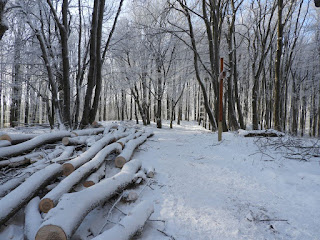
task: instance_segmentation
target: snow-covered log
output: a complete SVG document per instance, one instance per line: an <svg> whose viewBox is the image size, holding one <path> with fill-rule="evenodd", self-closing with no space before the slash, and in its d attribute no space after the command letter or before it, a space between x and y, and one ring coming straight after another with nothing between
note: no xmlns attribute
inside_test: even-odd
<svg viewBox="0 0 320 240"><path fill-rule="evenodd" d="M121 151L121 145L114 143L109 145L104 148L90 161L89 161L74 171L64 179L53 189L43 197L39 205L42 212L47 212L56 205L59 199L63 194L68 192L77 184L88 177L91 173L97 170L105 160L106 156L115 151Z"/></svg>
<svg viewBox="0 0 320 240"><path fill-rule="evenodd" d="M147 176L149 178L153 178L155 173L155 168L151 165L145 162L144 161L142 168Z"/></svg>
<svg viewBox="0 0 320 240"><path fill-rule="evenodd" d="M60 163L58 162L63 161L67 159L71 156L75 149L75 147L73 146L67 146L59 157L52 160L52 162L55 162Z"/></svg>
<svg viewBox="0 0 320 240"><path fill-rule="evenodd" d="M105 172L106 164L105 162L103 163L102 163L100 167L97 171L93 173L83 182L83 186L85 187L89 187L94 185L94 184L98 183L100 179L101 179L105 176Z"/></svg>
<svg viewBox="0 0 320 240"><path fill-rule="evenodd" d="M39 205L40 199L37 195L37 197L33 198L27 205L25 209L25 220L24 235L26 240L34 240L37 232L42 222L42 218L40 213L39 210Z"/></svg>
<svg viewBox="0 0 320 240"><path fill-rule="evenodd" d="M39 190L43 188L61 172L61 165L57 164L52 164L35 173L28 178L20 185L1 199L0 202L0 225L4 224L8 220L20 209L31 200Z"/></svg>
<svg viewBox="0 0 320 240"><path fill-rule="evenodd" d="M142 131L140 131L136 133L134 132L137 130L133 129L131 134L125 138L120 139L116 142L118 143L122 146L122 150L124 148L125 144L129 141L141 136L144 132Z"/></svg>
<svg viewBox="0 0 320 240"><path fill-rule="evenodd" d="M31 159L38 160L44 157L45 155L45 153L43 152L34 152L22 156L14 157L11 158L7 160L0 161L0 167L8 166L10 167L14 167L19 166L25 164L27 164L31 162Z"/></svg>
<svg viewBox="0 0 320 240"><path fill-rule="evenodd" d="M133 202L137 200L139 196L137 192L133 191L124 191L122 195L122 199L120 199L126 202Z"/></svg>
<svg viewBox="0 0 320 240"><path fill-rule="evenodd" d="M135 183L137 184L139 184L143 181L141 180L146 180L147 177L144 171L144 170L141 169L137 174L136 172L135 179Z"/></svg>
<svg viewBox="0 0 320 240"><path fill-rule="evenodd" d="M74 135L79 136L92 135L96 135L100 133L103 133L105 129L106 128L89 128L91 129L76 130L72 132Z"/></svg>
<svg viewBox="0 0 320 240"><path fill-rule="evenodd" d="M125 146L125 147L121 153L116 157L115 162L116 167L121 168L126 162L130 160L131 156L132 156L135 149L147 140L147 138L153 135L153 133L152 132L148 132L133 140L130 140Z"/></svg>
<svg viewBox="0 0 320 240"><path fill-rule="evenodd" d="M32 164L23 170L18 175L4 183L5 184L0 185L0 197L3 197L13 189L20 185L23 181L29 177L34 173L46 167L47 166L45 163L46 160L44 159L39 160L39 161Z"/></svg>
<svg viewBox="0 0 320 240"><path fill-rule="evenodd" d="M104 137L98 141L86 151L79 156L63 164L63 175L67 176L71 173L77 168L85 163L95 156L102 148L110 143L115 141L122 137L129 135L126 133L121 132L117 131L117 132L108 134Z"/></svg>
<svg viewBox="0 0 320 240"><path fill-rule="evenodd" d="M135 160L127 163L118 174L110 178L105 179L94 185L79 192L65 194L60 200L58 205L47 214L36 236L36 240L51 239L70 239L70 238L79 226L88 213L96 207L108 200L118 192L124 189L125 187L133 182L135 174L141 166L141 161Z"/></svg>
<svg viewBox="0 0 320 240"><path fill-rule="evenodd" d="M25 134L19 133L21 134L16 133L14 134L4 134L0 136L0 140L6 140L10 141L12 145L24 142L33 138L40 135L36 134Z"/></svg>
<svg viewBox="0 0 320 240"><path fill-rule="evenodd" d="M71 134L71 133L67 131L57 131L59 132L54 132L46 134L40 135L22 143L16 145L0 148L0 159L6 157L15 156L13 155L18 155L27 151L29 151L35 148L44 144L49 143L55 142L60 140L64 137L72 135Z"/></svg>
<svg viewBox="0 0 320 240"><path fill-rule="evenodd" d="M91 240L108 240L106 239L115 240L128 240L132 238L136 234L142 230L145 223L154 211L154 206L152 201L142 201L128 213L128 215L121 220L117 225L106 231Z"/></svg>
<svg viewBox="0 0 320 240"><path fill-rule="evenodd" d="M67 146L70 145L79 145L86 144L86 141L88 137L86 136L78 136L76 137L64 137L62 140L63 145Z"/></svg>
<svg viewBox="0 0 320 240"><path fill-rule="evenodd" d="M109 125L105 126L105 131L104 129L103 135L104 135L108 134L111 129L117 129L118 128L118 124L116 123L110 123L112 124L107 124Z"/></svg>
<svg viewBox="0 0 320 240"><path fill-rule="evenodd" d="M11 142L7 140L0 140L0 147L4 147L12 145L11 144Z"/></svg>

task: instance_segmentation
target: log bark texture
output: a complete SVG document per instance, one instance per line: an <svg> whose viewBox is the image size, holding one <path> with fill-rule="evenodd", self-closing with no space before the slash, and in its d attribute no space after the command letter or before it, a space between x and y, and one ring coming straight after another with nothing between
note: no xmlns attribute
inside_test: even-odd
<svg viewBox="0 0 320 240"><path fill-rule="evenodd" d="M49 212L46 216L43 223L40 227L36 236L36 240L52 239L60 233L61 240L70 239L85 217L89 212L112 197L118 192L124 189L125 187L133 182L135 174L141 166L141 161L135 160L126 164L120 172L111 178L105 179L93 186L79 192L67 194L62 197L58 205ZM81 204L79 204L79 199L81 199Z"/></svg>
<svg viewBox="0 0 320 240"><path fill-rule="evenodd" d="M19 186L9 193L4 197L0 201L0 225L5 223L19 210L30 201L39 190L43 188L52 180L60 174L61 170L61 166L58 164L51 164L45 168L35 173Z"/></svg>
<svg viewBox="0 0 320 240"><path fill-rule="evenodd" d="M116 240L128 240L130 239L136 234L142 230L145 223L154 211L154 207L152 202L150 201L143 201L140 203L129 212L127 216L122 219L117 225L106 231L91 240L105 240L109 239Z"/></svg>

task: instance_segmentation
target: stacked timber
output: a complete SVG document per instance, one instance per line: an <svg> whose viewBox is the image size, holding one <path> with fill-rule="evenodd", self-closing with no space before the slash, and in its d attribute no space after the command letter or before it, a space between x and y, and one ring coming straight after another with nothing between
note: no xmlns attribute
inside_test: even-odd
<svg viewBox="0 0 320 240"><path fill-rule="evenodd" d="M7 134L14 137L0 140L0 168L6 169L15 168L15 177L10 180L1 182L0 189L0 225L5 225L20 210L24 208L25 219L24 231L25 239L70 239L89 212L107 201L118 194L119 201L136 206L118 223L125 229L121 231L119 227L114 227L104 232L101 227L94 235L95 239L104 239L118 235L117 239L129 239L135 234L142 230L144 224L153 212L153 204L139 199L139 194L131 188L136 187L149 177L153 177L154 173L152 166L147 166L137 159L130 160L136 149L150 137L153 133L112 123L105 127L100 126L90 129L77 130L72 132L66 131L54 132L40 135L30 134L23 136L18 139L17 135ZM114 155L121 159L121 170L115 170L113 161ZM113 166L112 172L121 171L112 177L106 178L106 170ZM134 201L140 202L137 206ZM82 186L78 192L78 186ZM41 212L47 213L42 216ZM77 192L73 192L76 188Z"/></svg>

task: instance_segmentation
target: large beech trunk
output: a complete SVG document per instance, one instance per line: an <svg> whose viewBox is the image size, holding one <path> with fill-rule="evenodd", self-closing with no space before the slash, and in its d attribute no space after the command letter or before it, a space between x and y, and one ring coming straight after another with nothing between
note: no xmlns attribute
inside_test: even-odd
<svg viewBox="0 0 320 240"><path fill-rule="evenodd" d="M26 204L30 201L39 190L43 188L58 175L60 174L61 170L61 165L57 164L51 164L45 168L35 173L19 186L9 193L4 197L0 201L0 225L4 224L8 220L20 209Z"/></svg>
<svg viewBox="0 0 320 240"><path fill-rule="evenodd" d="M55 132L42 135L40 135L22 143L16 145L0 148L0 159L2 158L19 155L25 152L30 151L39 146L43 145L47 143L52 143L60 140L64 137L71 136L71 133L67 131L58 131L60 132Z"/></svg>
<svg viewBox="0 0 320 240"><path fill-rule="evenodd" d="M90 161L86 163L73 172L67 177L61 181L58 185L47 194L43 198L40 203L40 210L43 212L47 212L56 205L59 199L63 194L68 192L77 184L88 177L91 173L97 170L105 160L106 157L111 153L115 151L121 151L121 147L118 143L114 143L109 145L104 148Z"/></svg>
<svg viewBox="0 0 320 240"><path fill-rule="evenodd" d="M98 141L86 151L79 156L63 164L63 175L67 176L73 172L74 170L88 161L92 158L104 147L110 143L115 141L122 137L124 137L128 135L128 133L119 132L119 130L115 133L110 133Z"/></svg>
<svg viewBox="0 0 320 240"><path fill-rule="evenodd" d="M109 239L124 240L128 240L132 238L135 234L141 231L146 222L150 216L154 211L154 207L152 202L150 201L142 201L129 212L127 216L122 219L118 224L94 238L91 240L104 240Z"/></svg>
<svg viewBox="0 0 320 240"><path fill-rule="evenodd" d="M115 162L116 167L121 168L127 162L128 162L133 154L134 150L139 146L146 141L148 137L152 136L153 134L152 132L148 132L137 138L138 139L131 140L128 142L122 152L116 157Z"/></svg>
<svg viewBox="0 0 320 240"><path fill-rule="evenodd" d="M36 240L51 239L62 239L60 240L70 239L73 234L79 226L88 213L96 207L108 200L118 192L124 189L125 187L133 182L136 173L141 166L141 161L137 160L134 160L127 163L119 173L112 177L103 180L97 184L91 187L75 193L65 194L61 199L58 205L49 212L46 216L43 223L37 233ZM81 198L81 204L78 203Z"/></svg>

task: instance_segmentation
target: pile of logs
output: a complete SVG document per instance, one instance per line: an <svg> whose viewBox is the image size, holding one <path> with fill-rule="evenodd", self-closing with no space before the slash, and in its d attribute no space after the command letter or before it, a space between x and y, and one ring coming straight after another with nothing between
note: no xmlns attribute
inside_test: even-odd
<svg viewBox="0 0 320 240"><path fill-rule="evenodd" d="M154 134L144 130L113 123L103 127L72 131L58 131L46 134L8 134L0 136L0 171L3 169L16 171L12 178L2 183L0 187L0 221L1 231L7 225L9 220L20 210L24 208L25 218L25 239L70 239L88 214L96 208L105 204L108 200L118 196L123 200L132 203L140 197L135 191L125 189L141 183L148 178L154 177L155 169L151 166L147 166L138 159L131 160L135 150ZM93 234L94 239L129 239L139 231L153 212L153 204L148 201L141 201L120 222L110 229ZM107 169L113 166L121 169L113 177L106 177Z"/></svg>

